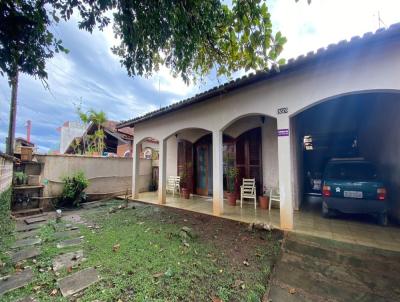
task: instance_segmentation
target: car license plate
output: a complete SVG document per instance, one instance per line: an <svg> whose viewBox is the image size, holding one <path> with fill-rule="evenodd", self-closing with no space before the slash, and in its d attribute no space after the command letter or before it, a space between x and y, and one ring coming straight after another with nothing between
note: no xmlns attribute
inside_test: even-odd
<svg viewBox="0 0 400 302"><path fill-rule="evenodd" d="M351 198L363 198L363 192L359 191L344 191L344 197Z"/></svg>

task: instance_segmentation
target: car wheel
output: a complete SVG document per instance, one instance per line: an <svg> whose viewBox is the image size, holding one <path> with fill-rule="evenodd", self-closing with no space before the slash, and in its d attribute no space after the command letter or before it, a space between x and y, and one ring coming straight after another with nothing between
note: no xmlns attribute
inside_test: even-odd
<svg viewBox="0 0 400 302"><path fill-rule="evenodd" d="M327 204L323 200L322 205L322 216L325 218L330 218L332 215L332 210L330 210Z"/></svg>
<svg viewBox="0 0 400 302"><path fill-rule="evenodd" d="M387 226L388 222L388 218L387 213L382 213L378 214L378 223L383 226Z"/></svg>

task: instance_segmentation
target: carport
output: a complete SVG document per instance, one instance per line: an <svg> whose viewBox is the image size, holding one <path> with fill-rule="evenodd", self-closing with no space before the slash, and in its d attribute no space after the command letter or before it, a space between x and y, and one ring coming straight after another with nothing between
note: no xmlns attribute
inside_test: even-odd
<svg viewBox="0 0 400 302"><path fill-rule="evenodd" d="M321 178L327 161L332 158L344 158L361 157L375 164L379 175L386 183L391 210L389 214L393 223L400 219L400 163L399 159L400 149L400 95L393 91L367 91L365 92L355 92L326 99L316 103L291 117L293 151L295 194L294 209L319 214L321 210ZM361 221L374 224L374 220L363 215L342 215L336 219Z"/></svg>

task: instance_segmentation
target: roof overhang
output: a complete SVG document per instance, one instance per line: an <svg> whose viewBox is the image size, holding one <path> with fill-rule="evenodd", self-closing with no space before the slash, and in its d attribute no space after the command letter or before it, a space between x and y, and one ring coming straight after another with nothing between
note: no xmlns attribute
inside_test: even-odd
<svg viewBox="0 0 400 302"><path fill-rule="evenodd" d="M279 70L272 69L268 71L261 71L247 75L219 86L214 87L209 90L192 97L159 109L138 117L122 122L117 125L117 129L125 127L134 127L134 125L187 107L228 93L239 89L243 87L273 78L278 76L282 76L292 71L296 71L319 62L325 60L341 56L371 45L378 44L400 36L400 23L396 23L386 29L382 28L373 33L370 32L363 35L362 37L356 36L349 40L342 40L336 44L332 44L325 48L321 48L314 52L312 51L295 59L288 60L287 64L280 66Z"/></svg>

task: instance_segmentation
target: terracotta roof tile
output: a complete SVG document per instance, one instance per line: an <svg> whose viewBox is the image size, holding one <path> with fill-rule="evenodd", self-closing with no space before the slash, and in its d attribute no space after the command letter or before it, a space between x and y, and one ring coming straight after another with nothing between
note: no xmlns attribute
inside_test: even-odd
<svg viewBox="0 0 400 302"><path fill-rule="evenodd" d="M266 80L278 74L277 70L272 69L267 71L257 71L256 73L252 73L212 88L187 99L185 99L173 104L145 114L129 120L121 122L115 126L118 128L133 127L134 124L168 113L211 98L259 81ZM312 51L309 52L305 55L301 55L294 59L294 58L289 59L285 65L280 66L280 70L279 73L283 73L287 70L291 70L307 63L311 63L323 56L332 55L342 50L347 51L351 47L355 47L363 43L367 43L379 41L382 39L387 39L400 35L400 23L396 23L387 28L378 29L375 33L368 32L361 36L355 36L348 40L343 40L334 44L330 44L324 48L319 48L316 52Z"/></svg>

